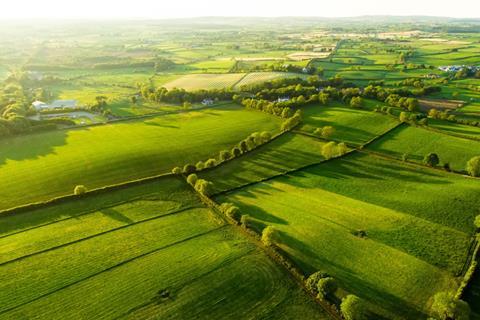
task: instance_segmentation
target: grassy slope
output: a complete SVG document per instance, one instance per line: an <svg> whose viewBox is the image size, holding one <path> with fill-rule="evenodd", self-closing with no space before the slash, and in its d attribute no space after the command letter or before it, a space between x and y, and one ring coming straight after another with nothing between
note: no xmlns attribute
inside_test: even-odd
<svg viewBox="0 0 480 320"><path fill-rule="evenodd" d="M434 119L429 119L428 125L430 127L444 131L447 133L452 133L452 134L465 136L469 138L473 138L480 139L480 127L470 126L471 125L466 125L445 121Z"/></svg>
<svg viewBox="0 0 480 320"><path fill-rule="evenodd" d="M230 106L212 110L173 115L67 131L55 131L19 137L0 141L0 187L3 191L0 197L0 208L6 208L29 202L42 200L71 193L75 185L82 184L92 188L170 171L174 166L205 159L215 155L219 150L231 147L254 131L278 129L279 120L262 112L246 111L234 106Z"/></svg>
<svg viewBox="0 0 480 320"><path fill-rule="evenodd" d="M427 307L429 298L437 291L455 287L455 282L451 273L445 270L458 271L465 258L475 209L478 205L478 181L427 171L414 170L383 160L362 155L355 155L339 161L329 162L290 176L243 189L218 200L238 203L242 210L255 218L254 224L273 225L281 231L282 248L298 262L308 272L325 269L337 277L345 288L394 311L400 306L410 316ZM369 238L361 239L353 235L352 230L365 229Z"/></svg>
<svg viewBox="0 0 480 320"><path fill-rule="evenodd" d="M15 234L4 233L0 247L4 251L14 246L7 254L21 256L22 244L30 248L22 254L37 254L0 265L0 319L36 318L43 319L112 319L120 317L135 318L155 317L180 319L200 317L209 319L270 317L290 319L300 312L308 319L327 319L326 315L292 282L286 272L280 269L252 244L212 216L208 209L196 208L165 216L174 208L199 204L194 194L186 188L185 182L176 178L166 178L159 181L82 199L32 212L2 218L4 223L13 218L12 226L32 218L37 224ZM76 218L58 221L57 216L59 212ZM158 293L167 288L171 297L163 300ZM120 225L124 228L109 231L101 229L109 223L111 227ZM92 213L82 214L80 207L92 208ZM69 244L76 237L95 236ZM53 243L62 247L46 251ZM22 277L10 276L21 273ZM134 223L147 218L151 220ZM44 219L37 219L42 214Z"/></svg>
<svg viewBox="0 0 480 320"><path fill-rule="evenodd" d="M323 143L315 139L297 134L287 133L281 137L239 158L224 164L212 170L209 170L199 174L201 177L214 182L215 192L220 192L279 174L286 171L294 169L323 160L321 153L321 148Z"/></svg>
<svg viewBox="0 0 480 320"><path fill-rule="evenodd" d="M430 131L420 128L408 126L403 126L395 129L368 147L372 150L385 153L401 158L403 154L408 154L408 159L413 161L422 162L425 155L431 152L438 154L441 164L449 162L451 168L457 170L464 170L468 160L474 156L480 155L480 142L451 136L444 134Z"/></svg>
<svg viewBox="0 0 480 320"><path fill-rule="evenodd" d="M352 144L358 145L366 142L397 124L397 120L370 111L353 109L337 103L332 106L310 106L303 108L304 114L304 124L300 129L304 131L313 132L315 128L329 125L334 127L336 131L331 138L337 140L343 141Z"/></svg>

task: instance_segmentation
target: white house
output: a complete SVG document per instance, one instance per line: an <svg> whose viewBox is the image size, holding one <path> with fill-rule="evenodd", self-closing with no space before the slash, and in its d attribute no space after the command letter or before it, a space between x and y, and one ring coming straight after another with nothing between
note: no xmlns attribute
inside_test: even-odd
<svg viewBox="0 0 480 320"><path fill-rule="evenodd" d="M58 100L54 101L50 104L47 104L41 101L36 100L32 104L33 108L37 111L48 110L62 109L69 108L67 109L72 109L77 107L77 101L75 100Z"/></svg>
<svg viewBox="0 0 480 320"><path fill-rule="evenodd" d="M202 101L202 105L207 106L211 105L215 102L211 99L207 98Z"/></svg>

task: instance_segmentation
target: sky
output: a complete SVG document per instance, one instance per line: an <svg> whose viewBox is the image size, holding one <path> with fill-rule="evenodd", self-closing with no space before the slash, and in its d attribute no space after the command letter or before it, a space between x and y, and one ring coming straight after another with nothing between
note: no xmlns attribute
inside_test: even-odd
<svg viewBox="0 0 480 320"><path fill-rule="evenodd" d="M34 18L45 19L73 18L82 19L91 19L150 18L175 18L209 16L260 16L265 17L288 16L348 17L366 15L421 15L466 18L480 18L480 0L458 0L454 1L438 0L290 0L173 0L166 1L161 0L8 0L0 2L0 20L15 19L30 19Z"/></svg>

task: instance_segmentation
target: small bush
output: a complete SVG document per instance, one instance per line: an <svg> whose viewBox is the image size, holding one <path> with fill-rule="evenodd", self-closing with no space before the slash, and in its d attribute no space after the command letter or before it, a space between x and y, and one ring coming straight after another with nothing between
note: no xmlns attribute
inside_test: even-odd
<svg viewBox="0 0 480 320"><path fill-rule="evenodd" d="M480 175L480 156L476 156L472 158L467 162L466 170L469 175L475 177L479 177Z"/></svg>
<svg viewBox="0 0 480 320"><path fill-rule="evenodd" d="M318 298L323 300L324 299L334 294L338 288L338 286L334 278L330 277L325 277L327 278L323 278L318 281L317 286Z"/></svg>
<svg viewBox="0 0 480 320"><path fill-rule="evenodd" d="M304 285L308 288L307 289L316 294L318 294L318 290L317 285L319 281L320 280L324 278L329 277L329 274L323 271L317 271L309 276L306 281Z"/></svg>
<svg viewBox="0 0 480 320"><path fill-rule="evenodd" d="M208 196L212 194L213 192L213 183L209 181L202 179L198 179L196 182L194 187L196 191L200 193L205 196Z"/></svg>
<svg viewBox="0 0 480 320"><path fill-rule="evenodd" d="M74 190L74 194L77 195L81 195L86 193L87 192L87 188L83 185L79 185L75 186Z"/></svg>
<svg viewBox="0 0 480 320"><path fill-rule="evenodd" d="M215 167L217 163L216 160L211 158L212 159L208 159L205 163L205 168L210 168Z"/></svg>
<svg viewBox="0 0 480 320"><path fill-rule="evenodd" d="M358 297L354 295L347 295L342 301L340 307L341 312L343 316L346 320L362 320L366 319L364 302Z"/></svg>
<svg viewBox="0 0 480 320"><path fill-rule="evenodd" d="M224 161L228 160L232 158L232 156L230 152L226 150L222 150L224 151L220 151L219 155L219 159L222 161Z"/></svg>
<svg viewBox="0 0 480 320"><path fill-rule="evenodd" d="M173 168L172 171L173 174L180 175L182 173L182 169L181 168L177 166L178 167Z"/></svg>
<svg viewBox="0 0 480 320"><path fill-rule="evenodd" d="M245 214L241 216L240 222L243 227L248 228L249 224L250 216L247 214Z"/></svg>
<svg viewBox="0 0 480 320"><path fill-rule="evenodd" d="M267 227L263 229L262 234L261 240L265 246L270 246L274 245L275 239L275 234L276 230L271 226L267 226Z"/></svg>
<svg viewBox="0 0 480 320"><path fill-rule="evenodd" d="M423 160L424 164L425 164L431 167L434 167L438 165L440 161L438 155L434 153L430 153L426 155Z"/></svg>
<svg viewBox="0 0 480 320"><path fill-rule="evenodd" d="M190 174L187 178L187 181L190 185L195 186L195 185L198 180L198 176L194 173Z"/></svg>
<svg viewBox="0 0 480 320"><path fill-rule="evenodd" d="M431 309L433 315L442 320L452 319L459 320L468 320L470 313L470 309L467 303L463 301L456 298L454 292L438 292L434 297Z"/></svg>
<svg viewBox="0 0 480 320"><path fill-rule="evenodd" d="M198 163L197 161L196 167L197 171L203 170L205 167L205 163L203 161L199 161Z"/></svg>
<svg viewBox="0 0 480 320"><path fill-rule="evenodd" d="M196 166L191 164L186 164L183 168L183 173L188 175L189 174L194 173L196 170Z"/></svg>

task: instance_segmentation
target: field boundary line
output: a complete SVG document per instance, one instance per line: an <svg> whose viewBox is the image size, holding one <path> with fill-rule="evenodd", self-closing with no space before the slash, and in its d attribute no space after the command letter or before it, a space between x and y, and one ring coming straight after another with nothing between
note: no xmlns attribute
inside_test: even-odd
<svg viewBox="0 0 480 320"><path fill-rule="evenodd" d="M251 73L252 72L246 72L241 78L232 84L230 88L233 90L236 90L235 87Z"/></svg>
<svg viewBox="0 0 480 320"><path fill-rule="evenodd" d="M0 311L0 315L12 311L30 303L37 301L57 292L85 281L95 277L101 274L112 270L116 268L147 256L168 248L203 236L217 231L229 225L225 224L202 233L197 234L186 238L143 253L137 256L128 259L104 269L88 276L65 285L52 291L48 292L30 300L15 306Z"/></svg>
<svg viewBox="0 0 480 320"><path fill-rule="evenodd" d="M0 262L0 267L5 265L23 260L27 258L49 252L78 243L98 237L133 226L141 224L150 222L154 220L160 219L164 217L167 217L197 208L205 208L202 206L197 206L199 207L185 208L162 215L157 216L134 222L129 224L124 225L108 230L98 233L87 236L79 239L68 242L42 250L38 251L3 262Z"/></svg>
<svg viewBox="0 0 480 320"><path fill-rule="evenodd" d="M66 221L94 213L103 209L108 209L114 207L132 202L138 201L144 199L141 195L137 197L131 198L128 200L124 200L113 203L109 205L104 206L90 209L83 211L75 215L37 225L6 234L0 236L0 240L1 239L16 235L21 233L30 231L39 228ZM185 206L177 208L171 210L167 210L167 214L174 210L180 210L184 208L191 207L196 207L193 205Z"/></svg>

